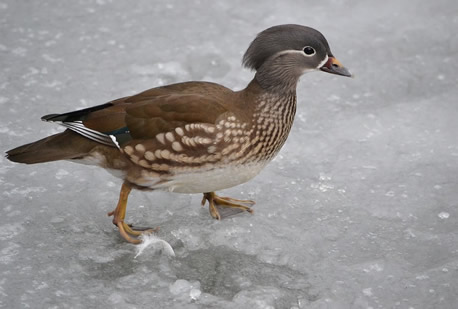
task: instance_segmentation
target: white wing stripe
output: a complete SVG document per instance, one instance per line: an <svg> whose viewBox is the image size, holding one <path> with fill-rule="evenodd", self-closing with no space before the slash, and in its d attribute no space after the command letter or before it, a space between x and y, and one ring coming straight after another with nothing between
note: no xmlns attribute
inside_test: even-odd
<svg viewBox="0 0 458 309"><path fill-rule="evenodd" d="M93 130L89 128L85 127L81 121L76 121L72 122L57 122L61 125L81 135L97 142L103 144L110 146L117 146L113 144L112 138L110 138L110 136L97 131Z"/></svg>

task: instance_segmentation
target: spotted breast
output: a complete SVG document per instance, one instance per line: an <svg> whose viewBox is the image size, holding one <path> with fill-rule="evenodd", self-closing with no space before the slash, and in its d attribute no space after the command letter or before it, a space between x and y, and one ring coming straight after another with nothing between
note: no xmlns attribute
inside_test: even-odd
<svg viewBox="0 0 458 309"><path fill-rule="evenodd" d="M246 97L237 92L233 93L234 99L241 100L240 105L245 105L246 110L254 110L248 117L243 113L226 112L214 123L193 123L176 127L166 132L158 133L154 139L142 140L133 140L120 146L120 150L136 165L132 168L128 169L126 174L120 176L143 189L158 189L181 193L190 193L209 192L229 188L247 181L257 175L264 167L278 152L286 140L292 125L296 108L296 99L295 92L291 92L288 96L265 95L257 84L250 84L244 92L256 97L245 101ZM99 157L96 150L88 156L93 157Z"/></svg>

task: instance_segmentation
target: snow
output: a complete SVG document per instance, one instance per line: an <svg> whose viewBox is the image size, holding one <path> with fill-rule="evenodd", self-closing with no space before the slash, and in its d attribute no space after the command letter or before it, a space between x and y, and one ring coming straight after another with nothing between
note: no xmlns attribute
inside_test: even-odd
<svg viewBox="0 0 458 309"><path fill-rule="evenodd" d="M458 34L458 2L451 0L425 1L387 0L382 2L357 0L303 1L213 1L209 0L113 1L106 0L48 1L0 1L0 23L0 142L4 151L62 130L39 119L44 114L64 112L101 103L160 85L189 80L209 80L239 90L249 82L253 74L240 66L244 50L259 31L276 24L297 23L315 27L325 34L336 57L355 74L354 80L318 72L305 75L298 86L298 109L292 133L278 157L256 179L222 193L236 198L256 200L255 214L241 214L216 222L200 204L201 196L134 191L129 198L127 221L137 226L161 228L156 236L172 246L175 257L149 246L138 257L136 247L123 241L106 214L115 207L121 183L101 169L65 162L29 166L14 164L0 157L0 308L11 308L455 308L458 301L458 101Z"/></svg>

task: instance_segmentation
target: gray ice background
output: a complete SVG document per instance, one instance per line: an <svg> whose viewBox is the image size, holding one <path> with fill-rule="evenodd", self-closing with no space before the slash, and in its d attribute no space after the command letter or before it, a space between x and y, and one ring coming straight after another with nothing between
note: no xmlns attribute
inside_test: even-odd
<svg viewBox="0 0 458 309"><path fill-rule="evenodd" d="M136 247L123 241L105 213L115 208L121 181L98 168L62 162L30 166L14 164L0 156L0 308L432 308L458 308L458 3L454 0L421 1L417 0L237 1L114 1L104 0L50 1L0 0L0 134L1 152L63 130L59 126L39 121L42 115L84 108L160 85L190 80L210 80L238 90L246 86L253 74L240 66L242 54L257 33L270 26L289 22L313 26L325 34L336 57L356 75L355 80L318 72L305 75L298 86L298 109L294 127L282 152L258 177L246 184L224 191L223 195L257 200L254 215L242 214L217 222L210 217L207 208L200 208L201 195L180 195L161 192L132 192L129 203L127 221L143 226L161 226L158 236L170 243L177 254L173 259L149 247L135 259Z"/></svg>

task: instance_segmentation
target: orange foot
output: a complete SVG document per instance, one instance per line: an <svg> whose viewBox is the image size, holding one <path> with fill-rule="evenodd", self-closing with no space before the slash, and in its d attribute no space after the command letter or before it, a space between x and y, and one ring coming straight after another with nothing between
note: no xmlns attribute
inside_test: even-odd
<svg viewBox="0 0 458 309"><path fill-rule="evenodd" d="M126 211L128 196L131 190L131 188L127 183L123 183L120 194L120 197L116 209L108 213L108 216L114 216L112 223L117 226L120 232L120 235L127 241L134 244L138 244L142 242L142 240L137 238L143 234L150 234L159 230L159 228L155 228L137 229L133 228L128 224L124 222Z"/></svg>
<svg viewBox="0 0 458 309"><path fill-rule="evenodd" d="M228 197L222 197L218 196L213 192L203 193L203 198L201 203L203 207L208 200L209 204L209 211L212 217L218 220L222 218L218 209L218 207L230 208L237 209L236 213L238 212L242 212L246 211L253 214L253 210L249 206L255 205L255 202L251 200L243 200L235 199ZM229 215L223 216L225 217Z"/></svg>

